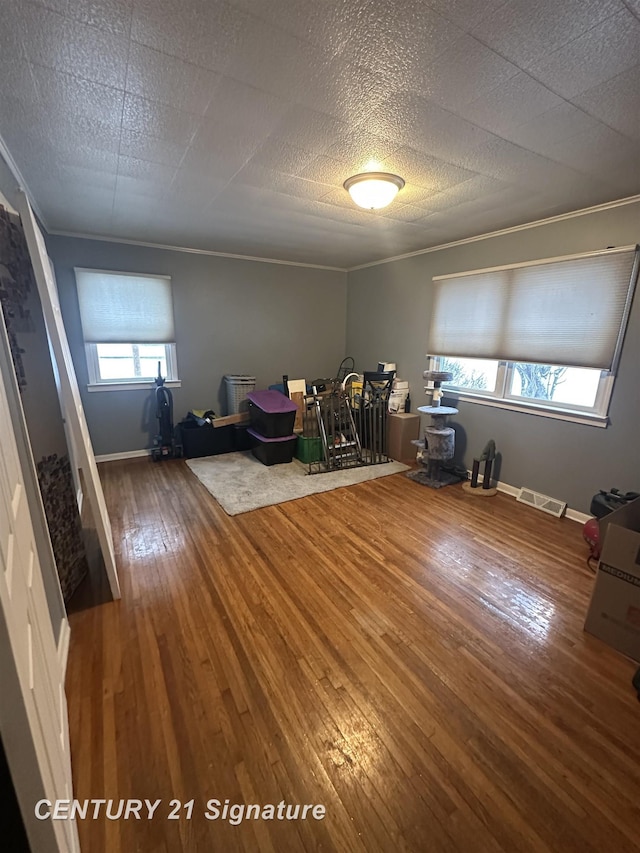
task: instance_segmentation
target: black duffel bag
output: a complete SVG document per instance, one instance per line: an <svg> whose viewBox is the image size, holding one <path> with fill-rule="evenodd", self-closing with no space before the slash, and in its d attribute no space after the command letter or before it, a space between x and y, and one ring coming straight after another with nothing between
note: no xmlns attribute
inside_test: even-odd
<svg viewBox="0 0 640 853"><path fill-rule="evenodd" d="M602 490L593 496L590 508L590 513L598 519L603 517L632 501L640 497L640 493L636 492L630 492L622 493L617 489L612 489L608 491Z"/></svg>

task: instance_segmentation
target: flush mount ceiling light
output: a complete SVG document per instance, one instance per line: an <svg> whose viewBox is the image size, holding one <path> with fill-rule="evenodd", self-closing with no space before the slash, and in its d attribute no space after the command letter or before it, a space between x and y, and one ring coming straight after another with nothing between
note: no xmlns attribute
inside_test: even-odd
<svg viewBox="0 0 640 853"><path fill-rule="evenodd" d="M395 197L399 190L404 187L405 181L397 175L381 172L365 172L348 178L344 183L344 187L349 193L352 199L358 206L368 209L378 209L386 207Z"/></svg>

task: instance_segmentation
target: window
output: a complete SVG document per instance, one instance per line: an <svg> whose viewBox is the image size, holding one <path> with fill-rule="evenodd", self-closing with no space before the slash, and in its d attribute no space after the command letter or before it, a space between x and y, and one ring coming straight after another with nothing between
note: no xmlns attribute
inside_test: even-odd
<svg viewBox="0 0 640 853"><path fill-rule="evenodd" d="M541 414L606 426L608 407L638 271L638 247L626 248L434 278L434 302L430 332L431 368L451 372L454 378L444 387L472 400L489 405L523 409Z"/></svg>
<svg viewBox="0 0 640 853"><path fill-rule="evenodd" d="M76 268L75 269L80 311L89 375L89 390L111 390L115 388L147 388L159 372L170 384L178 384L170 277L153 276Z"/></svg>
<svg viewBox="0 0 640 853"><path fill-rule="evenodd" d="M445 387L466 397L479 396L490 400L510 402L516 407L542 407L548 411L573 412L581 416L592 415L597 419L606 416L607 392L610 385L607 373L593 369L562 366L449 357L441 357L435 361L434 369L451 372L454 377Z"/></svg>

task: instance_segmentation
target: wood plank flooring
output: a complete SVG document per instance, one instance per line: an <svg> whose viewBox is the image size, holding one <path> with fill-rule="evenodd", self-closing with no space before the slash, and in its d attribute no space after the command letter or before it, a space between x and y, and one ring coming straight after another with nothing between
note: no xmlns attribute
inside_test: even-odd
<svg viewBox="0 0 640 853"><path fill-rule="evenodd" d="M587 571L580 525L532 510L503 495L483 500L466 497L459 486L434 491L397 475L229 518L181 461L106 462L100 469L112 521L123 600L83 609L82 596L75 601L67 685L76 798L162 800L151 820L79 820L82 849L91 853L273 851L280 853L375 851L555 851L585 853L640 850L640 706L630 684L635 665L581 630L594 577ZM236 804L324 804L324 820L207 820L204 815L211 798ZM193 803L191 818L168 819L171 799Z"/></svg>

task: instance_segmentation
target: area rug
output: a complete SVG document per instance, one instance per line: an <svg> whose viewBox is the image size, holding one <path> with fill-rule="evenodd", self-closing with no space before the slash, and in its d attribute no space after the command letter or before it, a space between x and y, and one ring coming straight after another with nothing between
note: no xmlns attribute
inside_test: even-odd
<svg viewBox="0 0 640 853"><path fill-rule="evenodd" d="M356 484L408 470L408 466L394 461L377 465L319 474L309 474L307 465L295 460L290 463L265 466L249 452L235 452L221 455L187 460L188 466L223 508L228 515L233 516L259 508L293 500L310 495Z"/></svg>

